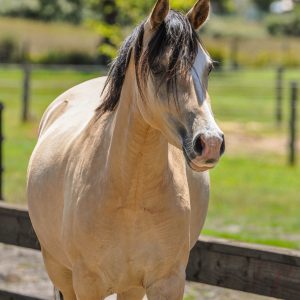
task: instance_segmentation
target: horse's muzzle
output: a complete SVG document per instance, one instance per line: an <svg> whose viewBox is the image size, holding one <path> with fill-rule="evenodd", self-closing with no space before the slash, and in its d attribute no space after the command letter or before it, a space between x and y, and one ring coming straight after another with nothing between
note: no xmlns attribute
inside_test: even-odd
<svg viewBox="0 0 300 300"><path fill-rule="evenodd" d="M202 134L198 134L194 139L192 145L193 145L189 152L184 147L184 153L186 160L188 164L193 170L198 172L205 171L214 167L217 163L225 151L225 139L223 134L220 134L212 136L206 137Z"/></svg>

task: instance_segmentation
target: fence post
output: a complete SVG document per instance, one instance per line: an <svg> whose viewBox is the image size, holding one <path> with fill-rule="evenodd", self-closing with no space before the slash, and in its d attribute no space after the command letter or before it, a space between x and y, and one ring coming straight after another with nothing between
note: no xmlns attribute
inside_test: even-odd
<svg viewBox="0 0 300 300"><path fill-rule="evenodd" d="M232 38L230 48L230 53L231 67L233 70L237 70L239 67L238 60L239 44L240 40L239 37L236 36Z"/></svg>
<svg viewBox="0 0 300 300"><path fill-rule="evenodd" d="M283 90L283 76L284 68L281 66L277 68L276 81L276 110L275 114L276 122L277 127L280 127L282 123L282 108Z"/></svg>
<svg viewBox="0 0 300 300"><path fill-rule="evenodd" d="M29 117L29 108L30 88L30 83L31 67L29 62L28 59L29 48L27 43L26 42L23 46L22 54L23 62L22 66L23 72L23 84L22 105L22 122L24 122L28 121Z"/></svg>
<svg viewBox="0 0 300 300"><path fill-rule="evenodd" d="M290 112L289 133L289 164L293 167L296 163L296 150L297 144L296 135L297 115L297 106L298 90L298 86L297 82L293 81L292 83L291 81L291 103L290 107L291 111Z"/></svg>
<svg viewBox="0 0 300 300"><path fill-rule="evenodd" d="M3 103L0 102L0 200L4 200L3 195L3 174L4 170L3 165L3 142L4 138L3 133L3 113L4 107Z"/></svg>

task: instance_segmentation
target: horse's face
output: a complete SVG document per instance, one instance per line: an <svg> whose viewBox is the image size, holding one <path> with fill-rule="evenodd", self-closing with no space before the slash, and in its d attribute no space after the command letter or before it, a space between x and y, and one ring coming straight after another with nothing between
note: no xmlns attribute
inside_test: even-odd
<svg viewBox="0 0 300 300"><path fill-rule="evenodd" d="M174 41L169 43L162 42L163 53L157 51L159 59L148 59L150 71L146 83L143 87L144 98L138 102L139 109L147 122L153 127L161 131L170 143L183 150L186 159L190 167L196 171L204 171L215 166L224 151L225 146L223 134L214 119L211 108L210 98L207 90L209 74L212 68L212 61L197 39L194 41L182 40L182 33L178 42L179 56L176 63L176 38L178 32L174 32ZM200 0L187 15L192 27L196 29L207 19L209 7L209 0ZM145 25L144 48L149 52L154 45L157 35L155 21L151 26L151 20L155 20L158 25L158 16L153 17L157 7L166 1L160 0L156 5L149 20ZM165 26L177 20L172 20L172 12L165 18ZM180 59L187 60L186 65L183 63L180 68ZM188 66L188 55L194 58ZM172 30L172 24L162 30ZM182 42L189 45L181 45ZM192 39L194 35L190 33Z"/></svg>

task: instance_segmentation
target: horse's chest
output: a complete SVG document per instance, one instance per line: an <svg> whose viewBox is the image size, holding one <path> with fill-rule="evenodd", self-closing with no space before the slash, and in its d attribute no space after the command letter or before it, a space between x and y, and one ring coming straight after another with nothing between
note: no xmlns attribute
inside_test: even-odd
<svg viewBox="0 0 300 300"><path fill-rule="evenodd" d="M189 194L185 189L186 185L181 188L166 180L162 184L160 180L149 183L145 180L132 180L125 193L120 192L120 188L112 186L114 181L110 180L101 190L101 194L85 193L82 203L77 204L75 222L75 230L78 242L76 247L79 251L81 257L93 257L93 266L96 262L97 269L109 274L110 281L119 282L123 284L128 280L132 282L140 282L148 274L157 274L154 276L161 276L170 268L180 261L187 255L189 248L190 212Z"/></svg>
<svg viewBox="0 0 300 300"><path fill-rule="evenodd" d="M140 200L138 205L131 202L128 206L124 204L119 206L108 207L104 207L98 210L93 217L89 216L91 227L88 225L81 226L78 235L81 247L82 254L87 257L94 257L101 270L105 269L114 280L123 281L120 274L127 274L127 278L134 281L142 280L146 274L162 274L168 268L174 265L185 256L189 246L189 208L186 204L177 202L173 198L174 203L168 199L163 198L158 196L160 204L155 206L149 204L150 199L145 198ZM86 239L92 234L92 238Z"/></svg>
<svg viewBox="0 0 300 300"><path fill-rule="evenodd" d="M180 240L188 238L190 219L190 207L186 203L179 200L165 198L157 196L157 204L152 203L155 201L146 198L142 199L130 199L127 204L120 201L118 205L106 206L101 207L87 214L88 220L83 220L86 218L81 218L80 227L83 234L90 232L99 236L98 243L106 244L106 248L109 252L109 246L114 244L121 246L125 249L130 249L130 252L136 252L135 248L142 248L142 252L146 252L141 245L147 244L149 249L150 244L160 247L169 248L168 244L176 243L176 240ZM109 240L109 245L107 243Z"/></svg>

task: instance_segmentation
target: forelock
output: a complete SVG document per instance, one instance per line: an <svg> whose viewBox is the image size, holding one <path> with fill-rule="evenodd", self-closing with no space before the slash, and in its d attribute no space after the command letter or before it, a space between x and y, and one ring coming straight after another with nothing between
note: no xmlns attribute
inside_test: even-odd
<svg viewBox="0 0 300 300"><path fill-rule="evenodd" d="M120 48L118 57L113 62L109 71L108 76L103 89L104 97L102 102L96 110L98 118L107 111L113 111L117 106L120 99L121 92L132 51L134 51L134 56L137 82L139 91L143 99L143 91L142 84L145 84L150 74L155 76L156 69L163 65L163 61L168 52L167 61L165 65L164 75L161 79L161 83L166 82L168 91L168 95L172 94L177 102L177 76L187 76L192 67L198 52L199 48L198 44L200 41L195 31L192 27L187 17L179 12L170 10L168 15L153 35L145 49L143 49L144 28L145 22L141 23L125 41Z"/></svg>
<svg viewBox="0 0 300 300"><path fill-rule="evenodd" d="M150 74L155 75L157 73L158 69L164 67L163 71L164 75L161 79L161 83L166 82L167 86L168 92L173 91L176 99L177 97L177 87L176 82L179 76L187 76L192 67L198 52L200 40L195 32L186 16L171 9L163 23L158 28L151 39L140 60L139 65L141 69L141 80L145 82ZM168 53L166 63L166 53ZM142 90L140 87L140 91L142 94Z"/></svg>

